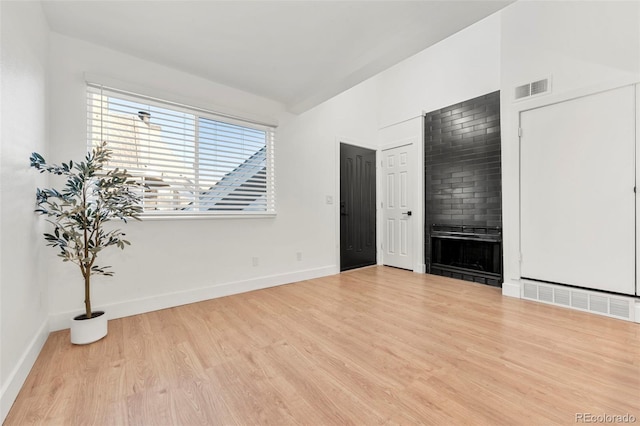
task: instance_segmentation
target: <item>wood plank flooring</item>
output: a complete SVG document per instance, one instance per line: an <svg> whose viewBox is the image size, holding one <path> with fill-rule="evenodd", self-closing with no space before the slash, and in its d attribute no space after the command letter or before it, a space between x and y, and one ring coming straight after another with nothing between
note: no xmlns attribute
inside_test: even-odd
<svg viewBox="0 0 640 426"><path fill-rule="evenodd" d="M8 416L4 425L288 425L504 424L513 425L575 424L578 413L634 416L640 424L640 325L502 296L496 288L385 267L372 267L332 276L110 321L108 337L89 346L71 346L67 330L51 334Z"/></svg>

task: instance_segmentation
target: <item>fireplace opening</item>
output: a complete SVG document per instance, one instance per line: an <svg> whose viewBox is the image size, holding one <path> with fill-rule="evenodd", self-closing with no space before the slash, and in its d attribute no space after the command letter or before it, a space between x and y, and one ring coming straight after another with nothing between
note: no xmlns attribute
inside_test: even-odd
<svg viewBox="0 0 640 426"><path fill-rule="evenodd" d="M500 227L481 227L440 225L434 224L431 228L431 250L430 273L496 286L500 286L502 281L502 236Z"/></svg>

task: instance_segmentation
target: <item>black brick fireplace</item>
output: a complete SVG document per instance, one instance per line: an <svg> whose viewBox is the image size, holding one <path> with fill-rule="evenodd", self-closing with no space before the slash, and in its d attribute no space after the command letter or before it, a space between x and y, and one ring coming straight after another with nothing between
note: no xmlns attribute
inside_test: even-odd
<svg viewBox="0 0 640 426"><path fill-rule="evenodd" d="M497 286L502 284L502 238L500 112L500 91L492 93L428 113L425 118L425 261L427 272Z"/></svg>

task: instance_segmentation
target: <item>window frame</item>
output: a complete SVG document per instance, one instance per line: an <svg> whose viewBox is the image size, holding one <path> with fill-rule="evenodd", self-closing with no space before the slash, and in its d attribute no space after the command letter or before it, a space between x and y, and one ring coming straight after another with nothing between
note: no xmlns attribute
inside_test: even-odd
<svg viewBox="0 0 640 426"><path fill-rule="evenodd" d="M139 103L150 106L169 110L173 112L193 115L194 125L193 139L184 139L191 143L196 160L202 141L202 135L199 128L201 120L206 120L265 133L265 199L264 210L233 210L229 209L211 210L167 209L159 210L145 209L143 200L143 213L139 216L143 219L169 219L254 218L264 218L275 217L277 213L275 179L275 143L277 126L270 124L228 114L216 112L191 105L187 105L134 92L87 81L86 85L87 143L90 150L104 138L104 116L102 111L97 112L100 118L98 124L94 124L94 113L92 102L97 102L91 95L98 95L97 101L102 109L106 97L112 97L122 101ZM194 172L197 176L202 167L196 167ZM139 181L145 178L134 174ZM231 192L242 186L234 186ZM194 200L200 198L194 194ZM97 130L101 133L96 136ZM156 163L148 163L152 166ZM236 168L242 166L242 162Z"/></svg>

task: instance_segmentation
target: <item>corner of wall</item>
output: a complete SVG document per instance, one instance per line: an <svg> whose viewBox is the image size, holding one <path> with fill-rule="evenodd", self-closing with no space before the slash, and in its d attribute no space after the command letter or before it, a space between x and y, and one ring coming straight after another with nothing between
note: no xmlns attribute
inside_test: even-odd
<svg viewBox="0 0 640 426"><path fill-rule="evenodd" d="M28 375L45 343L49 334L49 320L45 319L22 355L17 364L3 383L3 387L0 390L0 422L4 422L19 392L26 380Z"/></svg>
<svg viewBox="0 0 640 426"><path fill-rule="evenodd" d="M520 283L509 282L505 281L502 285L502 295L504 296L516 298L521 298L520 291Z"/></svg>

